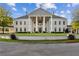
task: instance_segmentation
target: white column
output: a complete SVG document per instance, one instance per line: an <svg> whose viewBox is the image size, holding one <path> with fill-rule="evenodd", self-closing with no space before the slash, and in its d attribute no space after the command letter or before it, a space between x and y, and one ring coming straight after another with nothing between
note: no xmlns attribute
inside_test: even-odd
<svg viewBox="0 0 79 59"><path fill-rule="evenodd" d="M50 32L54 31L52 29L52 15L51 17L51 24L50 28L51 28Z"/></svg>
<svg viewBox="0 0 79 59"><path fill-rule="evenodd" d="M38 19L36 15L36 32L38 32Z"/></svg>
<svg viewBox="0 0 79 59"><path fill-rule="evenodd" d="M29 25L28 23L29 27L28 25L28 31L31 32L31 28L30 19L30 15L28 19L29 19L29 23L28 21Z"/></svg>
<svg viewBox="0 0 79 59"><path fill-rule="evenodd" d="M45 31L45 17L43 17L43 31Z"/></svg>

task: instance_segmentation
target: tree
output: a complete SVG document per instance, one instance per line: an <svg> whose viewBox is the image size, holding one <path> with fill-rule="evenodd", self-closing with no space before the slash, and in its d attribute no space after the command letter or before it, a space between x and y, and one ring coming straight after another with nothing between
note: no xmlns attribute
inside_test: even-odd
<svg viewBox="0 0 79 59"><path fill-rule="evenodd" d="M10 12L5 9L1 7L0 8L0 26L4 27L3 28L2 31L3 29L3 35L4 33L4 28L9 26L13 24L13 19L14 18L10 17Z"/></svg>
<svg viewBox="0 0 79 59"><path fill-rule="evenodd" d="M72 30L76 30L76 32L79 28L79 7L78 9L74 9L72 15L73 16L71 24L72 26Z"/></svg>
<svg viewBox="0 0 79 59"><path fill-rule="evenodd" d="M72 24L72 28L75 29L79 28L79 21L73 21Z"/></svg>

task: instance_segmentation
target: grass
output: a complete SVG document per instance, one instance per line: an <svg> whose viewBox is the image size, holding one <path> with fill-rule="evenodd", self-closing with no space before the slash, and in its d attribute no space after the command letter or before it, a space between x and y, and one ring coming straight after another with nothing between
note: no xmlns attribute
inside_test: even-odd
<svg viewBox="0 0 79 59"><path fill-rule="evenodd" d="M79 43L79 39L71 40L66 40L68 39L62 40L17 40L5 39L1 39L0 37L0 42L12 42L23 43L36 44L47 44L60 43Z"/></svg>
<svg viewBox="0 0 79 59"><path fill-rule="evenodd" d="M66 33L15 33L17 37L18 36L66 36L68 34ZM1 35L5 36L8 35L9 36L11 34L0 34Z"/></svg>
<svg viewBox="0 0 79 59"><path fill-rule="evenodd" d="M67 33L16 33L17 36L63 36L67 35Z"/></svg>
<svg viewBox="0 0 79 59"><path fill-rule="evenodd" d="M18 36L67 36L68 33L15 33L17 37ZM6 36L7 35L11 35L9 34L0 34L1 35ZM77 34L75 35L79 35L79 34Z"/></svg>

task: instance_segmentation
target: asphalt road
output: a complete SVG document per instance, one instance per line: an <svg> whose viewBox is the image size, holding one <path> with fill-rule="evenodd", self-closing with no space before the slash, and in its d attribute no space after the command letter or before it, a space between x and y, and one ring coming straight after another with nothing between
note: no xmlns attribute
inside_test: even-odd
<svg viewBox="0 0 79 59"><path fill-rule="evenodd" d="M16 43L12 43L4 42L0 42L0 56L79 56L79 43L72 43L58 44L30 44Z"/></svg>

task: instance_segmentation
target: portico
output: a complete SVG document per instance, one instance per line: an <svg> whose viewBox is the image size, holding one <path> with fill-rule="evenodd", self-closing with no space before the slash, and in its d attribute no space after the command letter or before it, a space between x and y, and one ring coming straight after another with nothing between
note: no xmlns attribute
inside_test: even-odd
<svg viewBox="0 0 79 59"><path fill-rule="evenodd" d="M30 19L29 23L30 23L32 23L28 25L30 30L30 26L31 24L32 24L32 29L33 29L32 32L47 32L47 30L48 26L46 25L49 21L49 19L52 19L52 16L29 16L30 18L28 19ZM52 27L52 21L50 26L51 28L51 30L52 32L52 28L51 25ZM31 22L33 23L30 22L33 21Z"/></svg>

